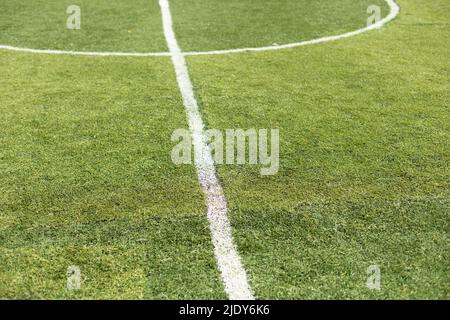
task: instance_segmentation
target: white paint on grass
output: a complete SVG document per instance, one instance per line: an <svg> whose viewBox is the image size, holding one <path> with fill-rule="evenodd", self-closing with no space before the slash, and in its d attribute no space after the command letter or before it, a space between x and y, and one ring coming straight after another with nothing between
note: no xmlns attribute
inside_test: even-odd
<svg viewBox="0 0 450 320"><path fill-rule="evenodd" d="M216 174L213 158L204 133L204 126L197 102L195 98L193 88L184 57L178 44L172 26L172 20L168 0L159 0L162 14L164 33L175 70L177 80L187 115L189 127L192 133L195 157L195 163L199 181L206 198L207 216L209 222L215 254L226 292L231 300L241 299L245 300L254 299L248 281L247 276L233 241L231 227L227 214L227 203L221 186Z"/></svg>
<svg viewBox="0 0 450 320"><path fill-rule="evenodd" d="M6 45L0 45L0 49L15 51L32 53L51 54L73 55L94 56L131 56L138 57L161 56L170 56L170 52L141 53L112 52L93 52L75 51L55 50L37 49L23 48Z"/></svg>
<svg viewBox="0 0 450 320"><path fill-rule="evenodd" d="M219 50L200 52L182 52L176 40L172 25L172 20L168 0L159 0L162 13L164 33L170 52L131 53L121 52L91 52L56 50L46 50L23 48L6 45L0 45L0 49L32 53L78 55L91 56L122 56L137 57L170 56L174 65L176 75L186 112L190 129L192 133L195 156L195 162L199 181L206 198L207 212L215 255L219 267L226 291L230 299L238 299L249 300L254 298L250 288L246 274L233 241L231 227L227 214L228 209L224 194L216 173L211 152L204 135L204 127L186 65L185 56L200 55L213 55L246 52L255 52L284 49L338 40L355 36L368 31L379 28L394 19L398 14L400 9L394 0L385 0L390 8L390 12L385 18L370 26L348 33L295 43L256 48L245 48L226 50Z"/></svg>
<svg viewBox="0 0 450 320"><path fill-rule="evenodd" d="M334 41L355 36L374 29L378 29L387 23L395 18L399 13L400 8L399 7L394 0L385 0L390 8L390 13L383 19L374 24L361 29L339 35L333 36L324 37L312 40L282 45L278 45L255 48L245 48L226 50L220 50L201 52L186 52L183 54L187 56L194 55L209 55L228 54L232 53L253 52L276 50L291 48L321 43L326 42Z"/></svg>
<svg viewBox="0 0 450 320"><path fill-rule="evenodd" d="M370 26L350 32L339 35L323 37L317 39L281 45L277 45L255 48L244 48L225 50L218 50L198 52L197 51L180 53L185 56L198 55L212 55L236 53L249 52L253 52L277 50L297 47L334 41L355 36L381 27L395 18L399 13L400 9L394 0L385 0L390 8L389 14L381 20ZM137 57L158 56L171 56L170 52L131 53L119 52L89 52L75 51L53 50L46 50L23 48L6 45L0 45L0 49L4 49L8 50L34 53L55 54L83 55L90 56L133 56Z"/></svg>

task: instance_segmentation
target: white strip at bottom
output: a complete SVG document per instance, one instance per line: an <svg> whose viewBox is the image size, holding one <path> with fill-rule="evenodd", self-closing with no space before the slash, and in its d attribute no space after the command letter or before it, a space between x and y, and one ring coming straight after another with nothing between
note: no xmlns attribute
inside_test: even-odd
<svg viewBox="0 0 450 320"><path fill-rule="evenodd" d="M230 300L253 300L254 298L249 285L246 272L243 267L232 237L231 226L227 214L228 209L226 200L215 170L211 152L204 135L204 127L198 105L194 95L193 86L189 75L184 56L178 44L173 30L172 21L168 0L159 0L162 14L164 33L175 70L177 80L185 108L190 129L192 133L195 157L195 163L199 181L206 198L207 216L211 232L215 255L226 292Z"/></svg>

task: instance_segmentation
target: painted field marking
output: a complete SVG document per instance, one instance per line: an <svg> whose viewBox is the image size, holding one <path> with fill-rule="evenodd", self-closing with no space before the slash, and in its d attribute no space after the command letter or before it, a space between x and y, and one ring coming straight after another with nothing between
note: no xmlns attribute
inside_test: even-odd
<svg viewBox="0 0 450 320"><path fill-rule="evenodd" d="M203 134L204 126L186 65L185 56L200 55L210 55L277 50L334 41L355 36L374 29L380 28L398 15L400 9L394 0L385 0L390 8L390 13L384 18L373 25L344 34L289 44L254 48L245 48L226 50L219 50L200 52L182 52L178 44L173 30L172 21L168 0L159 0L162 14L164 34L170 52L131 53L121 52L92 52L53 50L46 50L23 48L6 45L0 45L0 49L33 53L96 56L158 57L171 57L175 70L177 80L185 108L190 129L192 133L195 156L195 163L199 182L206 197L207 215L211 232L214 251L224 284L226 292L231 300L250 300L254 299L248 282L247 275L243 267L236 248L233 242L231 227L227 213L228 209L224 194L216 173L210 149Z"/></svg>
<svg viewBox="0 0 450 320"><path fill-rule="evenodd" d="M214 248L214 252L226 292L231 300L253 300L254 298L249 285L246 272L243 267L232 237L232 232L227 213L228 209L223 190L217 177L211 152L204 135L204 126L196 99L184 56L178 44L173 30L171 13L168 0L159 0L162 14L164 33L174 67L179 88L181 93L187 116L190 130L191 130L195 156L195 164L197 171L198 179L206 198L207 214Z"/></svg>
<svg viewBox="0 0 450 320"><path fill-rule="evenodd" d="M394 0L385 0L390 9L389 14L381 20L370 26L350 32L339 35L323 37L316 39L282 45L268 46L256 48L243 48L224 50L202 51L195 51L180 53L184 56L201 55L213 55L237 53L248 52L255 52L277 50L316 44L348 38L361 34L365 32L380 28L395 18L399 14L400 8ZM6 45L0 45L0 49L15 51L34 53L49 54L83 55L88 56L119 56L150 57L171 56L170 52L131 53L121 52L89 52L75 51L53 50L23 48Z"/></svg>
<svg viewBox="0 0 450 320"><path fill-rule="evenodd" d="M159 57L163 56L167 57L171 55L170 52L165 52L143 53L137 53L115 52L91 52L75 51L55 50L37 49L23 48L6 45L0 45L0 49L23 52L43 54L49 54L70 55L93 56L114 56L137 57Z"/></svg>
<svg viewBox="0 0 450 320"><path fill-rule="evenodd" d="M199 55L215 55L235 53L250 52L255 52L277 50L297 47L334 41L355 36L371 30L378 29L387 23L395 18L399 13L400 9L394 0L385 0L390 8L390 13L384 18L378 22L364 28L349 32L339 35L333 36L329 36L316 39L293 43L281 45L269 46L254 48L246 48L223 50L217 50L201 52L185 52L184 55L186 56Z"/></svg>

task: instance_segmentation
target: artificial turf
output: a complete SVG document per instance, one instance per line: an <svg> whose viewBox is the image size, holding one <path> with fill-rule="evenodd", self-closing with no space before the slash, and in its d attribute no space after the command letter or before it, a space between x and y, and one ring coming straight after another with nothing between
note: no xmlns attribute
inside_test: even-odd
<svg viewBox="0 0 450 320"><path fill-rule="evenodd" d="M174 214L173 216L150 216L140 219L124 218L86 223L49 224L28 226L23 224L3 230L0 234L0 257L0 272L1 276L0 295L3 299L222 299L226 298L216 267L207 222L200 216ZM68 290L67 285L67 270L68 266L78 266L81 272L81 285L79 290Z"/></svg>
<svg viewBox="0 0 450 320"><path fill-rule="evenodd" d="M362 28L367 25L367 8L371 5L376 5L380 7L382 17L388 13L388 6L384 0L294 0L244 0L207 0L171 0L172 13L174 17L174 27L179 44L184 51L201 51L269 46L309 40L325 36L340 34Z"/></svg>
<svg viewBox="0 0 450 320"><path fill-rule="evenodd" d="M37 49L46 49L84 51L143 52L154 52L167 51L162 28L160 9L157 0L141 0L121 1L99 0L79 0L75 2L70 0L0 0L0 44ZM80 9L81 25L79 30L72 30L65 27L69 16L66 11L70 5L77 5Z"/></svg>
<svg viewBox="0 0 450 320"><path fill-rule="evenodd" d="M448 174L450 117L448 92L449 80L449 19L444 13L449 4L445 1L426 2L413 0L402 0L400 17L384 28L349 39L320 45L282 51L199 57L187 57L206 122L210 128L278 128L280 132L280 170L275 176L261 177L257 166L223 165L218 168L232 213L231 217L236 239L258 298L448 298L449 262L448 220L449 178ZM365 285L367 268L372 264L379 264L382 271L382 287L380 292L371 291ZM343 226L333 231L332 225Z"/></svg>
<svg viewBox="0 0 450 320"><path fill-rule="evenodd" d="M1 78L0 129L2 183L0 187L0 298L204 298L223 297L223 290L215 264L206 221L203 216L204 202L193 167L178 167L172 164L170 156L172 131L186 126L185 117L169 60L96 58L20 54L2 51L0 73L7 76ZM75 293L66 289L66 269L72 265L79 265L83 279L82 290Z"/></svg>
<svg viewBox="0 0 450 320"><path fill-rule="evenodd" d="M261 177L258 166L217 166L227 199L236 242L256 298L376 298L383 299L448 298L449 262L448 214L449 104L449 26L447 1L400 0L401 15L383 28L336 42L279 51L213 56L188 57L188 63L207 128L223 129L280 128L280 170L275 176ZM140 298L226 298L213 255L202 195L193 166L175 166L171 161L171 132L188 126L171 63L168 57L133 58L56 56L0 51L0 176L0 298ZM364 26L370 1L283 1L283 7L277 1L224 1L171 0L176 35L183 50L206 50L279 44L350 31ZM166 51L157 1L81 1L82 30L65 30L66 1L0 1L0 44L46 49L105 51ZM82 278L81 291L67 290L67 269L70 265L80 266ZM367 268L375 263L381 270L381 291L366 288Z"/></svg>

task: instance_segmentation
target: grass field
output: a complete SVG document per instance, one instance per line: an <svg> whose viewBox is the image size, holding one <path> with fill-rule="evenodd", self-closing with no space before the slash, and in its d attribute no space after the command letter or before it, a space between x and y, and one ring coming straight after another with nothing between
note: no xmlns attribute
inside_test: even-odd
<svg viewBox="0 0 450 320"><path fill-rule="evenodd" d="M381 28L346 39L290 49L248 53L190 56L186 59L203 118L207 128L278 128L280 132L280 171L274 176L261 176L258 165L217 165L217 171L226 196L234 240L256 299L449 299L450 263L449 219L450 101L449 91L450 5L447 1L397 0L401 10L397 18ZM226 299L205 213L205 200L194 165L176 166L171 159L173 130L189 127L170 57L108 57L40 54L0 50L0 263L0 299ZM183 51L207 51L293 43L365 28L368 5L379 5L383 17L390 11L384 0L229 0L170 0L176 36ZM24 48L111 52L168 52L157 0L107 1L78 1L82 19L81 30L66 30L66 9L72 1L40 0L0 0L0 44ZM381 271L381 290L370 290L366 285L368 266L377 265ZM80 290L67 289L67 267L80 266L82 283Z"/></svg>

